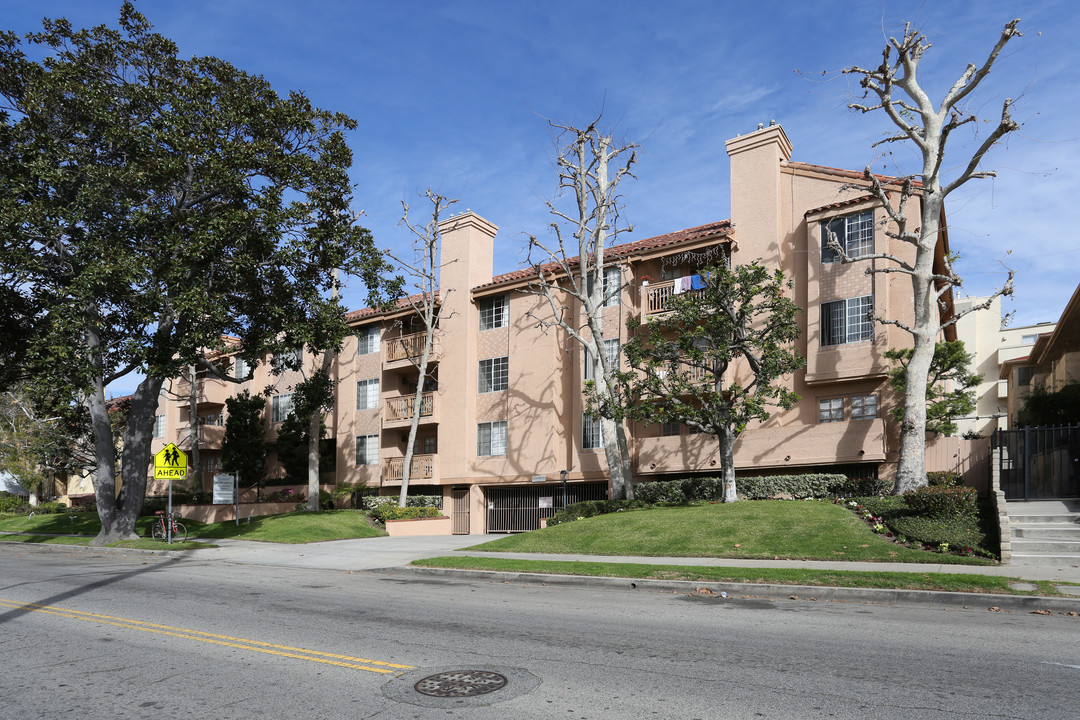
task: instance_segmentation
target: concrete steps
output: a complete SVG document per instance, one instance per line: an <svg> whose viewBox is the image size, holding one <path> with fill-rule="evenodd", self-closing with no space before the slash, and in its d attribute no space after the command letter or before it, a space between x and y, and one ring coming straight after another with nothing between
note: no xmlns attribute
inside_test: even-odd
<svg viewBox="0 0 1080 720"><path fill-rule="evenodd" d="M1012 564L1037 566L1080 565L1080 502L1073 500L1057 501L1009 502L1007 506L1011 538Z"/></svg>

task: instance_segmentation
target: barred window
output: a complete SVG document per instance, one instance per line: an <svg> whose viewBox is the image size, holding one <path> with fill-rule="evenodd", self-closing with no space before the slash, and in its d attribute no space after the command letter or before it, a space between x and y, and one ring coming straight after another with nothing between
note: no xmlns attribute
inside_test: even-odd
<svg viewBox="0 0 1080 720"><path fill-rule="evenodd" d="M153 433L154 438L165 438L165 415L161 414L162 415L156 415L154 424Z"/></svg>
<svg viewBox="0 0 1080 720"><path fill-rule="evenodd" d="M866 395L864 396L855 396L851 398L851 420L868 419L872 419L877 417L877 395Z"/></svg>
<svg viewBox="0 0 1080 720"><path fill-rule="evenodd" d="M508 322L508 303L505 294L493 297L481 299L479 306L479 328L481 331L501 328L507 326Z"/></svg>
<svg viewBox="0 0 1080 720"><path fill-rule="evenodd" d="M293 410L293 393L276 395L272 399L272 423L281 423Z"/></svg>
<svg viewBox="0 0 1080 720"><path fill-rule="evenodd" d="M860 297L824 303L821 306L821 329L823 346L873 340L873 323L872 316L874 304L873 294Z"/></svg>
<svg viewBox="0 0 1080 720"><path fill-rule="evenodd" d="M839 422L844 420L844 402L842 398L832 398L819 400L819 422L825 423L828 422Z"/></svg>
<svg viewBox="0 0 1080 720"><path fill-rule="evenodd" d="M582 446L585 449L598 448L603 446L601 423L600 419L586 413L582 417Z"/></svg>
<svg viewBox="0 0 1080 720"><path fill-rule="evenodd" d="M356 459L355 463L357 466L370 465L376 465L379 461L379 436L374 434L370 435L356 436Z"/></svg>
<svg viewBox="0 0 1080 720"><path fill-rule="evenodd" d="M679 421L663 422L662 429L662 436L680 436L681 424Z"/></svg>
<svg viewBox="0 0 1080 720"><path fill-rule="evenodd" d="M507 421L494 421L490 422L479 423L477 427L477 456L490 456L505 455L507 451Z"/></svg>
<svg viewBox="0 0 1080 720"><path fill-rule="evenodd" d="M478 392L483 393L507 390L508 386L508 357L501 357L479 361Z"/></svg>
<svg viewBox="0 0 1080 720"><path fill-rule="evenodd" d="M869 210L821 222L821 263L828 263L840 261L840 254L829 246L830 234L835 234L837 240L848 257L854 258L864 256L873 252L873 212Z"/></svg>
<svg viewBox="0 0 1080 720"><path fill-rule="evenodd" d="M375 409L378 407L379 393L379 382L378 377L357 382L357 390L356 394L357 398L356 405L356 410Z"/></svg>
<svg viewBox="0 0 1080 720"><path fill-rule="evenodd" d="M379 351L380 332L377 326L370 327L361 329L357 334L358 346L358 355L372 354Z"/></svg>

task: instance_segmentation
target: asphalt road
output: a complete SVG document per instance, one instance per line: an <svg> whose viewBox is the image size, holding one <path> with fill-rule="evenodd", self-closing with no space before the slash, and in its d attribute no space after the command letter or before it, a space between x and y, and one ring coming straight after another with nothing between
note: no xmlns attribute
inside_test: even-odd
<svg viewBox="0 0 1080 720"><path fill-rule="evenodd" d="M436 718L1077 718L1080 705L1080 618L976 610L896 608L859 604L757 599L435 578L390 571L356 572L250 565L208 560L96 554L59 549L0 544L0 658L5 676L0 718ZM503 688L475 697L430 696L414 689L420 679L453 671L484 671L464 678L466 688L486 689L507 679ZM421 686L445 694L461 685L431 683Z"/></svg>

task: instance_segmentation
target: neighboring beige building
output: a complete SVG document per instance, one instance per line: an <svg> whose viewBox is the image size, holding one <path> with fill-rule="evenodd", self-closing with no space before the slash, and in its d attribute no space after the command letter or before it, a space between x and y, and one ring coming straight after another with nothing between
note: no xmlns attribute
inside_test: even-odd
<svg viewBox="0 0 1080 720"><path fill-rule="evenodd" d="M608 248L609 278L624 285L621 301L606 309L605 327L626 337L626 319L662 313L665 296L691 289L697 270L729 252L735 264L756 260L782 269L793 282L792 299L805 310L799 347L808 364L789 381L802 400L793 408L745 431L736 445L735 458L739 474L837 471L859 476L893 476L899 435L887 412L897 401L888 389L886 349L911 345L904 330L869 322L867 312L911 322L911 282L900 274L866 274L866 263L841 264L822 243L822 226L829 222L852 256L880 251L911 259L911 247L889 240L882 229L886 214L872 196L840 190L862 173L791 161L792 146L780 125L728 140L732 182L730 219ZM442 222L444 264L440 285L442 312L414 458L412 492L442 495L456 533L529 530L561 503L565 486L569 501L607 496L606 464L596 425L583 415L583 352L557 328L540 329L536 318L549 312L544 301L530 291L531 269L492 275L497 226L470 211ZM325 484L367 485L395 495L400 487L413 391L421 380L413 362L420 328L412 326L408 309L390 311L359 310L346 316L354 331L333 365L338 397L326 425L336 444L336 469L323 477ZM627 424L635 482L719 469L714 438L689 434L681 426ZM267 402L267 440L272 443L291 402L289 390L299 373L273 378L262 363L251 381L240 387L205 378L197 379L205 484L219 464L225 397L247 385L254 392L272 384L276 389ZM186 403L163 403L159 442L184 442L190 425ZM949 251L944 233L938 255ZM172 386L185 395L184 380Z"/></svg>
<svg viewBox="0 0 1080 720"><path fill-rule="evenodd" d="M1050 391L1060 390L1065 384L1080 382L1080 286L1078 286L1057 323L1046 323L1020 328L1010 328L1012 341L1019 337L1019 343L1002 348L999 374L1009 427L1015 427L1025 400L1033 387L1040 386Z"/></svg>

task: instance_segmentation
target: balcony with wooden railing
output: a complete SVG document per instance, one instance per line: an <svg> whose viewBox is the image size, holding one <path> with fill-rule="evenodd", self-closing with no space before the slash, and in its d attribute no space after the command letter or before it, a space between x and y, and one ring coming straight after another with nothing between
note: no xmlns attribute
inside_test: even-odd
<svg viewBox="0 0 1080 720"><path fill-rule="evenodd" d="M411 465L410 482L417 480L426 480L434 478L435 454L422 454L413 456ZM404 457L395 457L384 460L382 467L382 481L384 485L401 483L403 478L404 462Z"/></svg>
<svg viewBox="0 0 1080 720"><path fill-rule="evenodd" d="M641 307L645 318L668 311L668 303L671 297L681 293L690 293L699 294L703 291L699 289L681 289L683 279L673 279L655 283L641 287ZM701 276L689 276L692 278Z"/></svg>
<svg viewBox="0 0 1080 720"><path fill-rule="evenodd" d="M390 363L420 358L423 352L426 333L420 332L387 339L384 344L386 348L386 362ZM436 361L438 348L437 342L432 348L431 359Z"/></svg>
<svg viewBox="0 0 1080 720"><path fill-rule="evenodd" d="M408 395L385 399L385 411L383 419L385 424L395 424L411 421L415 407L415 395ZM433 392L424 392L421 398L420 405L420 415L421 421L433 419L434 415L435 405Z"/></svg>

